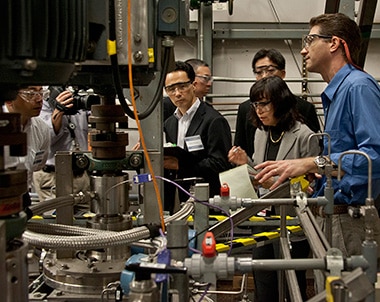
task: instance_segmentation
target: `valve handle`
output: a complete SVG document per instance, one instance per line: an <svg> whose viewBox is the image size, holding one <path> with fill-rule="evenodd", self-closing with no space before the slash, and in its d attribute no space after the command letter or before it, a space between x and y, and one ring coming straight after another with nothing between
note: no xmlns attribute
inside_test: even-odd
<svg viewBox="0 0 380 302"><path fill-rule="evenodd" d="M202 243L202 252L204 257L209 258L215 257L217 255L216 248L216 243L214 235L212 232L207 232Z"/></svg>

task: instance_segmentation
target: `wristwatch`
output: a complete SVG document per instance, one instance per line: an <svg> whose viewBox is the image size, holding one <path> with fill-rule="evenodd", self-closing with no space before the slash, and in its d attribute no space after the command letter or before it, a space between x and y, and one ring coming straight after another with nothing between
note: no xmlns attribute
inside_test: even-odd
<svg viewBox="0 0 380 302"><path fill-rule="evenodd" d="M314 164L316 165L318 169L318 173L320 174L324 174L325 173L325 169L326 165L330 163L328 158L323 156L317 156L314 160Z"/></svg>

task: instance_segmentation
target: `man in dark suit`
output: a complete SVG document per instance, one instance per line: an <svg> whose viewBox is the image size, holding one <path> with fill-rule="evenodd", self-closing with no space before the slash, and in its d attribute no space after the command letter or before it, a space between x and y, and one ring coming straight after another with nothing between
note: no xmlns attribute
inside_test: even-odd
<svg viewBox="0 0 380 302"><path fill-rule="evenodd" d="M285 59L279 51L275 49L260 49L255 55L252 61L252 68L257 80L258 80L267 76L275 75L284 79L286 75L285 66ZM252 157L254 150L253 143L256 129L252 124L250 117L250 109L251 111L250 99L240 104L238 109L234 142L234 146L239 146L244 149L249 157ZM320 126L314 105L311 103L297 96L297 109L303 118L305 124L314 132L320 132Z"/></svg>
<svg viewBox="0 0 380 302"><path fill-rule="evenodd" d="M219 173L232 167L228 160L227 155L232 145L231 131L227 120L216 110L208 104L199 100L195 93L194 81L195 77L195 72L190 64L183 62L176 62L175 69L166 75L165 89L172 102L177 108L173 115L168 118L164 124L164 130L166 138L166 142L174 144L184 150L183 154L177 158L170 156L164 157L164 168L177 171L177 178L199 177L203 178L205 182L209 183L210 193L210 197L220 194L220 190ZM174 200L164 200L166 210L170 210L174 203ZM179 198L181 202L186 201L188 196L179 191ZM190 185L184 183L184 187L187 191ZM165 190L170 189L167 185Z"/></svg>

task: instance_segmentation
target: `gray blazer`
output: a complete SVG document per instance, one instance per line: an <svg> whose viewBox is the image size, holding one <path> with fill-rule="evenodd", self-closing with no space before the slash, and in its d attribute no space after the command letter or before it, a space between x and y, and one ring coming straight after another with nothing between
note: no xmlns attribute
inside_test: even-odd
<svg viewBox="0 0 380 302"><path fill-rule="evenodd" d="M284 133L281 144L279 148L276 160L292 159L316 156L320 154L320 149L319 140L317 136L312 137L308 147L308 137L315 132L309 129L306 125L297 121L293 128ZM257 129L255 136L254 145L253 164L254 166L264 161L264 159L268 136L268 131ZM296 215L292 208L288 207L287 211L287 215L294 216ZM302 232L295 237L303 238ZM276 207L276 213L279 213L279 209ZM294 241L294 238L290 240Z"/></svg>
<svg viewBox="0 0 380 302"><path fill-rule="evenodd" d="M308 147L308 137L315 132L309 129L306 125L297 121L293 128L286 132L283 137L276 159L277 160L292 159L316 156L320 154L320 150L319 141L317 136L312 137L310 141L310 145ZM260 164L264 161L267 142L268 136L268 131L257 129L255 136L254 147L255 152L252 157L254 165Z"/></svg>

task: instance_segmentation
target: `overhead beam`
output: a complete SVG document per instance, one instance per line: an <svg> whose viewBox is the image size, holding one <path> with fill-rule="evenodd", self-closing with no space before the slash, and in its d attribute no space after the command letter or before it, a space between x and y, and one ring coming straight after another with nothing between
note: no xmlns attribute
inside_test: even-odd
<svg viewBox="0 0 380 302"><path fill-rule="evenodd" d="M360 3L357 20L361 32L362 38L362 43L360 52L357 64L363 68L365 63L366 56L371 35L371 33L373 37L373 30L374 26L373 22L377 4L377 0L361 0Z"/></svg>
<svg viewBox="0 0 380 302"><path fill-rule="evenodd" d="M303 35L309 32L309 23L257 23L235 22L214 22L213 39L301 39ZM380 39L380 24L373 24L370 33L371 39Z"/></svg>
<svg viewBox="0 0 380 302"><path fill-rule="evenodd" d="M350 17L350 18L354 19L355 15L355 0L326 0L325 7L325 13L336 13L338 12L343 13Z"/></svg>
<svg viewBox="0 0 380 302"><path fill-rule="evenodd" d="M339 11L339 7L340 1L338 0L326 0L325 7L325 13L335 13Z"/></svg>

